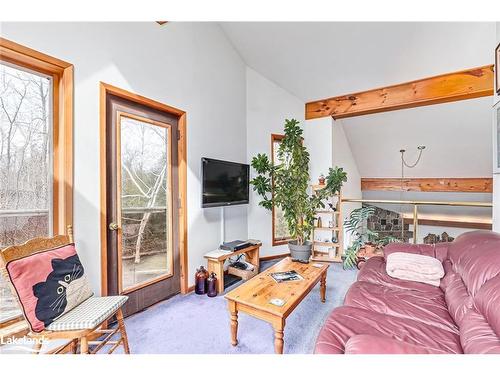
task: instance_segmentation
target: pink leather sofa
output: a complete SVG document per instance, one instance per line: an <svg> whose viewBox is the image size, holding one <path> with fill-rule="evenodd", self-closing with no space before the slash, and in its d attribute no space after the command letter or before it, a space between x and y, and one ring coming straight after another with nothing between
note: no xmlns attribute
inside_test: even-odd
<svg viewBox="0 0 500 375"><path fill-rule="evenodd" d="M316 342L315 353L389 354L490 353L500 353L500 235L490 231L472 231L459 236L451 243L432 245L393 244L386 246L383 257L372 257L358 273L358 279L347 292L344 305L333 310L321 330ZM404 281L392 278L385 272L385 257L395 251L416 253L435 257L443 263L445 275L438 287L416 282Z"/></svg>

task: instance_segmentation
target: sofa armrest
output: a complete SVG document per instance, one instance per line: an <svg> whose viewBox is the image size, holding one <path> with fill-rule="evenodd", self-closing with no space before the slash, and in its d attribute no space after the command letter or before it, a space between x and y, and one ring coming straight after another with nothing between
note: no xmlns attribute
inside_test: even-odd
<svg viewBox="0 0 500 375"><path fill-rule="evenodd" d="M364 334L352 336L347 342L345 348L345 353L348 354L444 354L444 352L437 350L415 345L387 337Z"/></svg>
<svg viewBox="0 0 500 375"><path fill-rule="evenodd" d="M442 262L447 259L448 249L450 243L426 244L419 244L399 243L391 243L385 246L383 250L384 258L387 259L388 255L395 252L400 252L416 254L428 256L438 259Z"/></svg>

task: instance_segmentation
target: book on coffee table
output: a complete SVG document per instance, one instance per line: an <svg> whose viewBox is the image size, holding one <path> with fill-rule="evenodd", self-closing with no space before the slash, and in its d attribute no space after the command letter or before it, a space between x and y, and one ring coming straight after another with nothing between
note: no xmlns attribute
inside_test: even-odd
<svg viewBox="0 0 500 375"><path fill-rule="evenodd" d="M294 270L290 270L292 271L279 272L271 273L270 276L278 283L292 281L298 281L303 280L303 277Z"/></svg>

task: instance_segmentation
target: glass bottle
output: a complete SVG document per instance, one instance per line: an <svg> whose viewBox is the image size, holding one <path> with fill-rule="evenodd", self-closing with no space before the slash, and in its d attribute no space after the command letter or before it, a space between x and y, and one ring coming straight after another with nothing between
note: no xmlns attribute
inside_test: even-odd
<svg viewBox="0 0 500 375"><path fill-rule="evenodd" d="M207 291L207 285L208 271L202 266L200 266L195 275L195 293L201 295L206 293Z"/></svg>
<svg viewBox="0 0 500 375"><path fill-rule="evenodd" d="M208 278L207 281L208 285L208 289L207 293L208 297L213 297L217 296L217 278L215 273L213 271Z"/></svg>

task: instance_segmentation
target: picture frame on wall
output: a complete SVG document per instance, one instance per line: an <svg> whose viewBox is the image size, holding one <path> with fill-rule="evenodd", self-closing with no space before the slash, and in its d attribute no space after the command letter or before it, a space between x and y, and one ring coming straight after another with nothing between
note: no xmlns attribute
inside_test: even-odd
<svg viewBox="0 0 500 375"><path fill-rule="evenodd" d="M500 43L499 43L495 50L495 89L497 94L500 95Z"/></svg>

